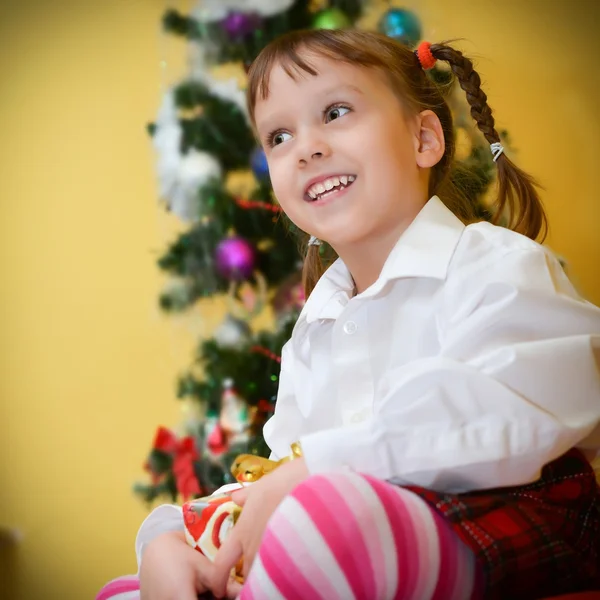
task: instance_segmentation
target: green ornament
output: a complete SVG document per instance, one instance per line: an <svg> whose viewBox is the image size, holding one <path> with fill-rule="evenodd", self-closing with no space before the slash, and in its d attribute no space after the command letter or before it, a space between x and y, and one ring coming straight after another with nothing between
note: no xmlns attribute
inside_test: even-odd
<svg viewBox="0 0 600 600"><path fill-rule="evenodd" d="M342 29L350 26L351 22L347 15L342 10L335 8L324 10L317 14L313 22L313 29Z"/></svg>

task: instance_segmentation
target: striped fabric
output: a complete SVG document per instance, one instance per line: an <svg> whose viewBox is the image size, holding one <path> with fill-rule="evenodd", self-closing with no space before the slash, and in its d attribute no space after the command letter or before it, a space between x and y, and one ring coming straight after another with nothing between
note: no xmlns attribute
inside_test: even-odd
<svg viewBox="0 0 600 600"><path fill-rule="evenodd" d="M120 577L110 582L103 587L97 595L95 600L139 600L140 596L140 585L138 577L134 575Z"/></svg>
<svg viewBox="0 0 600 600"><path fill-rule="evenodd" d="M279 507L269 523L255 563L241 594L241 600L388 600L464 600L481 597L483 587L480 571L473 554L460 540L439 514L418 496L409 491L372 478L349 472L339 472L312 477L298 487Z"/></svg>
<svg viewBox="0 0 600 600"><path fill-rule="evenodd" d="M268 525L255 563L241 594L241 600L304 599L382 600L386 599L445 600L474 598L524 600L600 588L600 491L591 467L579 451L574 450L543 468L541 479L525 486L457 495L442 494L419 488L405 489L347 471L309 478L281 503ZM139 584L136 576L116 579L103 588L95 600L139 600ZM212 594L204 594L201 600L213 600Z"/></svg>

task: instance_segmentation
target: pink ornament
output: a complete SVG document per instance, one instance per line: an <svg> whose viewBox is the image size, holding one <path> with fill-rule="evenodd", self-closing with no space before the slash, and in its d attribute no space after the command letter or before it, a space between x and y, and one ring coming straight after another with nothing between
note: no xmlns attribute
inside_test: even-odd
<svg viewBox="0 0 600 600"><path fill-rule="evenodd" d="M255 267L255 252L253 246L245 239L238 237L230 237L220 242L217 247L215 256L216 268L220 275L226 279L240 281L251 277Z"/></svg>

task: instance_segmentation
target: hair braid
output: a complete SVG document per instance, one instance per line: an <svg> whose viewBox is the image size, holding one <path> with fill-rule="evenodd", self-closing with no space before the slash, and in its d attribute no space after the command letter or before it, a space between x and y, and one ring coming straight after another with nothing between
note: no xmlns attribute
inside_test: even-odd
<svg viewBox="0 0 600 600"><path fill-rule="evenodd" d="M474 68L472 61L465 57L460 51L442 44L435 44L431 46L431 50L435 57L448 63L460 86L466 94L467 100L470 106L472 118L476 121L480 130L490 144L500 141L500 137L495 128L495 122L492 111L487 102L487 96L481 88L481 78Z"/></svg>
<svg viewBox="0 0 600 600"><path fill-rule="evenodd" d="M321 258L320 246L313 245L309 245L305 253L305 259L303 265L302 278L302 282L306 298L310 295L316 284L326 269L326 267Z"/></svg>
<svg viewBox="0 0 600 600"><path fill-rule="evenodd" d="M536 188L537 184L533 178L514 164L503 152L497 159L498 173L498 200L493 222L498 223L506 210L508 214L508 227L533 239L537 237L544 238L547 230L546 216ZM474 68L473 63L458 50L444 44L432 44L430 48L434 58L447 62L456 77L461 88L465 91L471 114L489 144L500 142L500 137L495 128L495 121L487 101L487 96L481 88L481 78Z"/></svg>

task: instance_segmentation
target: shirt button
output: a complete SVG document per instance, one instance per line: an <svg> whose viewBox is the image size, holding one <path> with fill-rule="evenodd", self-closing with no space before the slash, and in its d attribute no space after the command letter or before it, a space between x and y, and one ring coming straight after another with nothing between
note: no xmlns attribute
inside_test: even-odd
<svg viewBox="0 0 600 600"><path fill-rule="evenodd" d="M344 325L343 329L346 334L350 335L354 334L357 330L357 324L353 321L347 321Z"/></svg>
<svg viewBox="0 0 600 600"><path fill-rule="evenodd" d="M350 418L351 423L359 423L364 421L364 415L360 413L356 413Z"/></svg>

